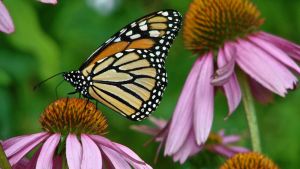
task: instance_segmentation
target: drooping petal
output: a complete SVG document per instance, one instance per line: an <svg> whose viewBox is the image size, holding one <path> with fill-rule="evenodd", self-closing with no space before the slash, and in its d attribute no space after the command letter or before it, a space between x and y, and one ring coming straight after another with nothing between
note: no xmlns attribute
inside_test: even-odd
<svg viewBox="0 0 300 169"><path fill-rule="evenodd" d="M47 133L39 133L35 134L29 135L26 136L13 138L6 141L2 144L6 147L5 152L8 158L11 165L14 165L20 161L26 154L43 141L49 136Z"/></svg>
<svg viewBox="0 0 300 169"><path fill-rule="evenodd" d="M228 82L223 85L224 91L227 99L229 110L228 116L229 115L231 115L233 113L240 103L242 96L240 86L235 73L232 73L230 77L229 78ZM234 60L236 58L236 54L234 49L230 48L229 46L225 44L224 48L224 52L221 48L218 58L218 66L220 67L226 64L228 64L228 62L232 62L231 61L234 56Z"/></svg>
<svg viewBox="0 0 300 169"><path fill-rule="evenodd" d="M91 138L84 134L81 135L82 148L83 154L82 153L82 158L81 169L86 169L97 168L101 169L102 167L102 157L100 151L98 147Z"/></svg>
<svg viewBox="0 0 300 169"><path fill-rule="evenodd" d="M236 56L230 49L230 53L226 54L228 55L226 59L226 57L224 52L223 49L220 49L218 55L218 68L219 68L216 72L216 74L214 78L210 83L216 86L221 86L227 83L230 79L234 73L235 62L235 58Z"/></svg>
<svg viewBox="0 0 300 169"><path fill-rule="evenodd" d="M240 136L236 135L227 135L229 136L224 136L222 139L222 144L228 144L238 142L240 140Z"/></svg>
<svg viewBox="0 0 300 169"><path fill-rule="evenodd" d="M23 148L30 144L31 144L37 140L38 140L43 137L47 135L47 133L46 133L42 132L44 133L40 133L24 136L22 137L18 137L12 138L8 140L3 142L3 146L5 150L6 155L9 157L18 152Z"/></svg>
<svg viewBox="0 0 300 169"><path fill-rule="evenodd" d="M107 158L106 160L108 160L114 168L131 169L130 165L128 164L124 158L122 158L122 156L116 152L111 149L104 146L100 146L102 150Z"/></svg>
<svg viewBox="0 0 300 169"><path fill-rule="evenodd" d="M132 156L131 156L125 152L118 146L116 144L118 143L114 143L112 142L108 139L104 137L97 135L89 135L90 138L97 143L98 146L105 146L117 152L123 156L137 163L144 164L144 162L139 160L141 158L135 158Z"/></svg>
<svg viewBox="0 0 300 169"><path fill-rule="evenodd" d="M283 51L287 53L289 55L295 59L299 61L300 59L300 46L287 40L277 36L264 32L260 32L255 35L262 39L263 39L275 45Z"/></svg>
<svg viewBox="0 0 300 169"><path fill-rule="evenodd" d="M178 101L170 123L169 132L166 142L165 151L165 155L171 155L179 150L179 149L182 145L186 139L188 134L191 129L192 125L193 107L195 101L194 97L195 93L195 89L198 77L199 77L199 72L202 64L199 58L194 64L188 76Z"/></svg>
<svg viewBox="0 0 300 169"><path fill-rule="evenodd" d="M256 46L245 40L238 40L238 44L236 46L238 55L237 60L238 65L250 76L262 85L268 89L281 96L285 96L287 89L291 89L294 88L294 84L297 82L297 78L283 65L267 53L262 50Z"/></svg>
<svg viewBox="0 0 300 169"><path fill-rule="evenodd" d="M80 169L81 165L82 157L82 147L80 143L77 138L77 136L73 134L69 134L66 141L66 153L67 161L69 169Z"/></svg>
<svg viewBox="0 0 300 169"><path fill-rule="evenodd" d="M113 143L117 146L124 152L130 156L131 157L133 158L126 158L125 156L126 161L127 161L133 166L135 167L133 168L142 168L144 169L149 168L145 162L135 153L130 149L127 147L123 145L118 143ZM131 160L132 159L136 159L141 162L137 163L136 162ZM150 168L152 168L151 166Z"/></svg>
<svg viewBox="0 0 300 169"><path fill-rule="evenodd" d="M193 101L194 103L193 108L193 124L196 140L198 145L204 144L208 137L211 129L213 119L214 103L214 88L212 84L211 86L211 78L213 74L213 55L211 52L201 57L199 62L203 64L202 65L200 69L196 88L195 97ZM186 122L182 124L184 128L188 122ZM178 133L179 137L182 134ZM176 124L179 125L181 124Z"/></svg>
<svg viewBox="0 0 300 169"><path fill-rule="evenodd" d="M14 26L13 22L10 15L9 14L9 13L4 5L2 1L0 1L0 31L1 31L8 34L14 32L15 29Z"/></svg>
<svg viewBox="0 0 300 169"><path fill-rule="evenodd" d="M238 152L232 151L228 147L221 145L214 145L210 150L218 154L226 157L229 158L236 154Z"/></svg>
<svg viewBox="0 0 300 169"><path fill-rule="evenodd" d="M39 156L37 161L36 168L41 169L52 169L53 167L53 157L57 146L60 140L60 134L53 134L47 139L43 145Z"/></svg>
<svg viewBox="0 0 300 169"><path fill-rule="evenodd" d="M53 4L57 4L57 0L39 0L40 2L45 3Z"/></svg>
<svg viewBox="0 0 300 169"><path fill-rule="evenodd" d="M287 66L294 70L298 73L300 73L300 68L285 52L280 49L269 42L266 41L262 39L257 37L258 36L249 36L248 38L255 44L263 50L268 53L276 59Z"/></svg>
<svg viewBox="0 0 300 169"><path fill-rule="evenodd" d="M181 148L173 155L173 159L174 161L178 161L182 164L186 161L188 157L192 156L199 152L203 147L202 146L198 146L196 142L194 132L192 131L190 131L189 136L188 135L187 139Z"/></svg>
<svg viewBox="0 0 300 169"><path fill-rule="evenodd" d="M272 102L274 98L273 97L273 93L269 90L264 87L254 80L250 78L249 80L250 86L251 91L255 99L262 104L267 104Z"/></svg>
<svg viewBox="0 0 300 169"><path fill-rule="evenodd" d="M130 128L141 133L142 133L154 136L159 133L160 130L156 128L152 128L146 125L133 125L131 126L130 127Z"/></svg>
<svg viewBox="0 0 300 169"><path fill-rule="evenodd" d="M148 118L150 119L149 120L159 128L161 129L165 127L167 125L167 121L162 119L160 119L156 118L152 116Z"/></svg>

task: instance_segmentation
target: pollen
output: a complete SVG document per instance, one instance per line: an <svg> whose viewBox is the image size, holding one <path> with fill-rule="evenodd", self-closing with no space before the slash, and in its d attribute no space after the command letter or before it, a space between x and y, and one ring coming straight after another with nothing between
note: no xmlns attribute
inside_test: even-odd
<svg viewBox="0 0 300 169"><path fill-rule="evenodd" d="M238 154L227 160L220 168L221 169L279 169L279 167L272 161L263 155L258 153L252 152L248 152L250 153L244 153Z"/></svg>
<svg viewBox="0 0 300 169"><path fill-rule="evenodd" d="M106 118L102 114L101 112L97 110L96 106L91 102L85 99L71 98L64 98L56 101L50 104L44 111L40 118L40 122L43 129L48 132L58 133L65 134L71 133L79 135L83 133L88 134L94 134L101 135L105 134L106 130L108 126Z"/></svg>
<svg viewBox="0 0 300 169"><path fill-rule="evenodd" d="M260 13L254 4L247 0L194 0L191 4L185 16L185 20L183 28L183 35L184 41L186 48L195 52L203 54L204 53L213 50L217 50L221 46L227 41L231 41L238 38L242 38L251 33L256 32L259 28L259 26L263 23L263 19L260 18Z"/></svg>

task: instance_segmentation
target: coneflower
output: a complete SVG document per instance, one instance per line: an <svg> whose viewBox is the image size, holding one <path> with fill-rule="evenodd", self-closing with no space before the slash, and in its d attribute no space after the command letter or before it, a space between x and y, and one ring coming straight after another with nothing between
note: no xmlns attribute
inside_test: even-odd
<svg viewBox="0 0 300 169"><path fill-rule="evenodd" d="M108 125L106 120L102 113L97 110L94 104L83 99L69 98L71 99L60 99L49 105L41 116L40 121L44 132L28 135L15 137L4 141L2 144L10 163L14 167L20 165L26 154L34 149L36 150L32 158L25 164L28 169L35 169L33 168L44 169L60 168L79 169L106 168L106 169L121 168L125 168L149 169L152 168L131 150L127 147L118 143L110 141L110 140L104 137Z"/></svg>
<svg viewBox="0 0 300 169"><path fill-rule="evenodd" d="M300 60L300 46L274 35L264 32L259 28L263 23L260 13L253 3L249 0L194 0L191 4L185 16L185 22L183 28L183 35L186 48L197 54L198 58L195 62L186 81L169 125L165 153L171 155L178 151L181 147L185 145L186 140L192 137L198 145L204 144L208 137L212 126L214 113L214 98L216 89L221 89L224 93L227 99L228 105L228 116L234 112L242 100L243 100L250 127L250 132L254 149L260 152L257 127L255 127L256 119L254 113L252 96L263 102L269 102L272 97L269 96L271 92L284 97L287 93L289 89L293 89L297 82L297 78L293 73L300 74L300 69L294 60Z"/></svg>

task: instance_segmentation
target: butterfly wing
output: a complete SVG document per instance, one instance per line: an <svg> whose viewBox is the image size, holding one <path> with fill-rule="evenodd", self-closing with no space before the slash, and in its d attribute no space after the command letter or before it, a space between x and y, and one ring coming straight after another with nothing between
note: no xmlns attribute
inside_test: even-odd
<svg viewBox="0 0 300 169"><path fill-rule="evenodd" d="M92 78L92 83L88 89L89 95L100 102L130 119L135 120L141 120L146 117L157 108L167 84L167 75L164 67L165 59L169 49L181 26L181 15L176 11L170 10L156 12L139 19L128 25L111 38L94 52L81 67L80 70L84 76Z"/></svg>
<svg viewBox="0 0 300 169"><path fill-rule="evenodd" d="M180 13L174 10L162 10L164 11L155 12L143 17L138 19L130 24L126 26L108 40L95 51L82 65L79 70L82 70L87 67L92 65L96 62L102 59L125 50L132 49L146 49L153 52L158 57L165 58L170 47L178 33L180 29L182 22L182 18Z"/></svg>

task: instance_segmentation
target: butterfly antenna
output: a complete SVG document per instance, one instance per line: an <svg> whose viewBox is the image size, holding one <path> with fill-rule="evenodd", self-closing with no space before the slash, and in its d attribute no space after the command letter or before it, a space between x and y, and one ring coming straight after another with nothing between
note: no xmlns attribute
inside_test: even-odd
<svg viewBox="0 0 300 169"><path fill-rule="evenodd" d="M64 73L66 72L60 72L62 73L58 73L42 81L36 85L34 86L33 90L37 90L35 89L40 88L40 86L49 80L55 77Z"/></svg>

